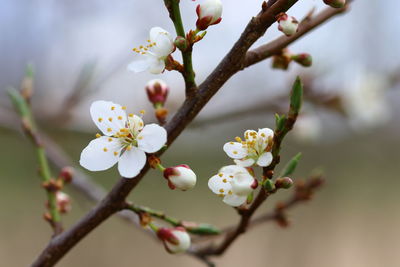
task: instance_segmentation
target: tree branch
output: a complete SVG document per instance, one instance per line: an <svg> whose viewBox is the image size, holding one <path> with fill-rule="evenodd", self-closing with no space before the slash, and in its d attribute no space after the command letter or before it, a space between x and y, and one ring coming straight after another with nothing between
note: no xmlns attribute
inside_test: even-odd
<svg viewBox="0 0 400 267"><path fill-rule="evenodd" d="M298 1L296 0L278 0L269 7L264 1L263 10L255 17L251 19L241 36L230 51L216 68L199 87L198 92L194 97L186 99L181 107L169 123L165 127L168 133L168 139L167 144L170 145L202 109L211 98L223 85L230 77L242 68L248 49L265 33L266 29L274 23L278 14L286 11ZM31 266L52 266L57 262L73 247L85 236L110 216L123 208L125 199L132 189L134 189L149 169L148 163L135 179L122 179L117 183L103 200L86 215L67 231L52 239L48 245Z"/></svg>

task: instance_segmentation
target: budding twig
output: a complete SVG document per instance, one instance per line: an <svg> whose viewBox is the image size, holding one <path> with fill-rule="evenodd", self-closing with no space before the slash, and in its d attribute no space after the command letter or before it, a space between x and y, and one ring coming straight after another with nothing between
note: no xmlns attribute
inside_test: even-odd
<svg viewBox="0 0 400 267"><path fill-rule="evenodd" d="M36 150L40 168L40 174L42 178L43 184L46 190L47 194L50 216L44 216L50 223L54 231L54 235L57 235L62 232L61 216L58 210L57 205L55 185L55 180L52 178L45 150L42 144L38 135L34 120L27 100L15 89L9 90L9 95L13 103L15 108L20 115L23 129L27 136L29 136L33 144L36 148Z"/></svg>
<svg viewBox="0 0 400 267"><path fill-rule="evenodd" d="M197 90L197 86L195 80L195 74L193 69L192 58L192 44L189 44L187 48L181 52L182 54L184 70L183 75L185 82L186 92L187 97L192 94ZM185 32L182 20L180 11L179 0L163 0L168 10L171 19L174 25L176 32L179 37L185 38Z"/></svg>

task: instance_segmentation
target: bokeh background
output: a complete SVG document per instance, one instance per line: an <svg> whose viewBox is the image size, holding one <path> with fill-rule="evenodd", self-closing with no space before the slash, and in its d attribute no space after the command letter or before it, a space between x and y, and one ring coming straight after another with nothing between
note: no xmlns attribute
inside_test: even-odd
<svg viewBox="0 0 400 267"><path fill-rule="evenodd" d="M290 47L294 53L306 52L313 55L314 65L306 69L293 65L288 71L272 70L268 60L239 73L226 84L201 113L198 120L176 141L163 158L166 165L187 163L198 173L198 184L194 190L182 193L169 190L160 174L152 170L130 197L131 201L158 209L178 218L211 223L222 227L236 223L238 219L235 211L222 203L207 187L207 180L222 166L231 163L222 150L222 145L247 129L273 127L273 113L270 106L286 95L295 75L313 78L313 91L343 97L342 106L338 110L319 106L312 101L306 103L303 123L288 138L283 149L283 162L301 150L303 157L294 179L306 178L313 169L321 166L327 174L327 183L311 202L290 211L291 227L283 230L273 223L257 227L239 239L223 257L215 260L219 266L251 266L352 267L400 266L400 250L399 169L399 58L399 1L355 0L350 12L330 21ZM30 144L21 133L14 130L18 123L5 92L8 86L19 86L26 64L31 62L35 67L35 90L32 105L43 130L62 146L70 157L77 163L81 152L96 131L89 117L89 105L93 100L104 99L127 105L132 112L147 109L146 121L154 120L143 88L147 81L156 76L144 73L136 74L126 72L126 65L137 57L130 49L144 43L150 28L157 25L173 32L173 28L161 1L124 0L115 2L94 0L79 2L43 0L3 0L0 4L0 144L0 266L27 266L45 246L51 234L49 227L42 219L45 197L38 178L35 154ZM199 262L187 256L171 256L144 232L115 217L100 226L69 253L57 266L202 266ZM194 60L198 82L202 81L230 48L250 18L258 12L261 1L224 1L223 23L209 29L205 39L195 47ZM171 93L167 106L173 114L184 98L183 82L177 73L166 73L157 77L169 82ZM66 188L73 200L73 211L63 218L66 226L70 226L94 205L71 188ZM215 116L260 105L266 104L266 110L217 122L208 121ZM320 0L308 0L296 5L288 14L301 18L314 6L318 11L324 7ZM108 190L119 178L114 168L108 171L88 174ZM194 26L197 1L181 1L186 30ZM86 81L79 103L71 110L65 110L64 101L82 81ZM275 195L261 207L260 213L271 210L279 199L284 199L290 192ZM275 24L257 44L280 37ZM355 100L349 92L358 92L361 97ZM362 108L349 109L347 103L352 103Z"/></svg>

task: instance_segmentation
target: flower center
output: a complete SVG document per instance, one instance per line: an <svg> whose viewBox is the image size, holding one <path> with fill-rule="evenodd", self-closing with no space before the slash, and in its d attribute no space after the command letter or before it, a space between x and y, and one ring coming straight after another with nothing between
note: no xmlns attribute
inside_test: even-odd
<svg viewBox="0 0 400 267"><path fill-rule="evenodd" d="M140 54L144 55L150 53L148 54L152 54L153 53L149 51L149 49L157 45L156 42L151 42L151 40L147 40L148 44L144 46L145 45L140 45L139 47L131 49L135 52L139 54Z"/></svg>

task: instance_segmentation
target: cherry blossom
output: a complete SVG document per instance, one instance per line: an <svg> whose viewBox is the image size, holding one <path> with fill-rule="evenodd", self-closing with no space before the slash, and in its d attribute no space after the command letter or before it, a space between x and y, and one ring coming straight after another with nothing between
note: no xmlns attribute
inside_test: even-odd
<svg viewBox="0 0 400 267"><path fill-rule="evenodd" d="M248 167L256 164L261 167L265 167L269 166L272 161L273 157L271 152L273 138L274 134L273 130L268 128L258 129L258 132L251 130L247 130L244 135L245 139L243 142L240 137L236 137L236 142L229 142L225 144L223 148L227 155L234 160L236 164L244 167Z"/></svg>
<svg viewBox="0 0 400 267"><path fill-rule="evenodd" d="M234 207L239 206L246 202L248 195L256 189L258 185L258 181L248 172L246 168L240 166L234 165L230 165L224 167L220 169L218 174L210 178L208 182L208 186L212 192L222 197L223 197L223 202Z"/></svg>
<svg viewBox="0 0 400 267"><path fill-rule="evenodd" d="M131 178L137 176L146 163L146 153L152 153L156 152L162 148L166 142L167 138L166 130L162 127L156 124L150 124L145 126L142 118L133 114L126 115L126 108L109 101L94 101L90 108L90 113L94 122L104 135L97 134L97 138L91 141L87 147L82 151L80 159L80 164L87 169L91 171L101 171L110 168L118 162L118 169L120 174L126 178Z"/></svg>

